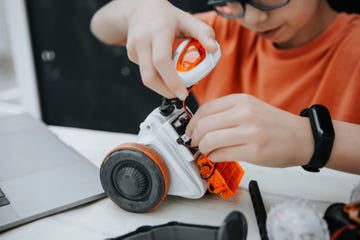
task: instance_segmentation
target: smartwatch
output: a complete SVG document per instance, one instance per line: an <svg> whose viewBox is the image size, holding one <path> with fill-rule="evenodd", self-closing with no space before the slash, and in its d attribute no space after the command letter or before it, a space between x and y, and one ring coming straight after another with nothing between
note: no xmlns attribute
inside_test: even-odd
<svg viewBox="0 0 360 240"><path fill-rule="evenodd" d="M309 118L314 139L314 152L308 164L302 166L306 171L315 172L319 172L319 169L325 166L329 159L332 150L333 144L335 138L335 134L331 119L330 114L327 108L322 105L316 104L308 108L302 110L299 116L307 117Z"/></svg>

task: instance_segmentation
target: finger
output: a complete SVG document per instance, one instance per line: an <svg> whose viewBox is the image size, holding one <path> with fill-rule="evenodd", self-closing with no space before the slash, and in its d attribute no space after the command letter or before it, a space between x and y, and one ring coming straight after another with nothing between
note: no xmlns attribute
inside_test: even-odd
<svg viewBox="0 0 360 240"><path fill-rule="evenodd" d="M218 149L217 149L209 154L208 153L208 157L211 161L216 162L240 161L252 162L251 159L252 159L251 148L249 145L234 145L236 146L231 146Z"/></svg>
<svg viewBox="0 0 360 240"><path fill-rule="evenodd" d="M206 133L202 139L200 140L198 145L199 147L199 151L204 154L208 154L211 152L215 151L216 149L220 149L226 147L244 144L247 142L243 139L241 131L239 131L235 128L227 128Z"/></svg>
<svg viewBox="0 0 360 240"><path fill-rule="evenodd" d="M234 128L229 128L212 131L205 134L200 140L198 146L201 153L206 154L210 153L217 149L230 146L239 145L243 145L249 143L252 139L252 135L254 132L250 128L243 126L239 126Z"/></svg>
<svg viewBox="0 0 360 240"><path fill-rule="evenodd" d="M215 38L215 33L213 29L211 27L200 20L192 16L190 17L186 17L180 18L184 20L179 23L180 27L183 31L184 36L188 37L192 37L198 40L205 49L210 52L215 52L218 50L219 46L216 41Z"/></svg>
<svg viewBox="0 0 360 240"><path fill-rule="evenodd" d="M194 129L191 135L187 135L190 136L192 140L191 142L192 146L198 146L200 141L203 139L206 134L216 131L219 131L225 129L231 129L235 127L239 124L237 119L236 117L232 117L232 113L233 114L231 110L227 110L227 111L216 113L212 115L210 115L200 119Z"/></svg>
<svg viewBox="0 0 360 240"><path fill-rule="evenodd" d="M135 52L134 48L131 47L130 44L127 44L126 46L128 59L132 62L136 64L138 64L138 59L136 51Z"/></svg>
<svg viewBox="0 0 360 240"><path fill-rule="evenodd" d="M152 63L152 51L151 47L144 45L143 47L139 48L139 53L138 57L139 61L139 67L142 80L143 84L147 87L151 89L161 95L165 97L170 98L174 97L170 90L162 80L160 76L157 72Z"/></svg>
<svg viewBox="0 0 360 240"><path fill-rule="evenodd" d="M187 90L176 71L172 59L172 43L168 37L162 35L155 38L153 42L152 49L153 49L152 56L154 65L157 71L170 91L175 95L181 100L185 100L188 94Z"/></svg>
<svg viewBox="0 0 360 240"><path fill-rule="evenodd" d="M233 102L234 102L231 97L233 95L229 95L229 96L222 97L206 103L201 106L200 107L196 112L189 123L186 129L186 135L190 136L192 135L194 130L199 124L198 125L199 120L211 115L218 113L220 113L228 110L232 108L234 104ZM228 116L224 116L224 120L228 118Z"/></svg>

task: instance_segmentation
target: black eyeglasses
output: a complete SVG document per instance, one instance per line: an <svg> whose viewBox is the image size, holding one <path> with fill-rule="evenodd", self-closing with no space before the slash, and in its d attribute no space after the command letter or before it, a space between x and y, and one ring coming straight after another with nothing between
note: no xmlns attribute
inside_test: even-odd
<svg viewBox="0 0 360 240"><path fill-rule="evenodd" d="M291 0L209 0L208 5L212 6L216 12L220 15L225 18L240 18L244 16L246 11L246 5L247 3L256 8L262 11L268 11L283 7L283 6L287 5L290 1Z"/></svg>

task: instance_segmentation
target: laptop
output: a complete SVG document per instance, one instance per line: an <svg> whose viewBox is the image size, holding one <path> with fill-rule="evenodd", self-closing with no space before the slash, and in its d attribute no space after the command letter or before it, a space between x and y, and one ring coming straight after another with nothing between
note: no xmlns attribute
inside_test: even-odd
<svg viewBox="0 0 360 240"><path fill-rule="evenodd" d="M43 217L101 198L105 195L101 186L98 174L99 169L89 161L63 142L47 128L47 126L27 113L21 113L9 115L0 115L0 232Z"/></svg>

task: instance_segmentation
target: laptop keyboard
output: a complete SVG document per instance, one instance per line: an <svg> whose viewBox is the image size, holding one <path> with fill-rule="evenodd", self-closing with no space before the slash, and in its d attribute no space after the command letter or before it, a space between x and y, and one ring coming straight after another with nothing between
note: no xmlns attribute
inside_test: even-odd
<svg viewBox="0 0 360 240"><path fill-rule="evenodd" d="M1 189L0 187L0 207L10 204L9 200L7 199L5 195Z"/></svg>

